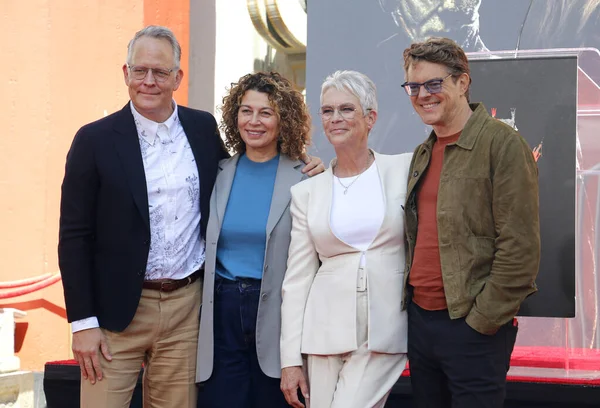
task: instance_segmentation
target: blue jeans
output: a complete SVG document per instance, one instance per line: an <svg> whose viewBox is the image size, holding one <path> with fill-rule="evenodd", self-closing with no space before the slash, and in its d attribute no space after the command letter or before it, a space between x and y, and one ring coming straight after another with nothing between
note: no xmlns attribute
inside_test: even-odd
<svg viewBox="0 0 600 408"><path fill-rule="evenodd" d="M268 408L289 407L280 389L280 379L272 378L264 374L259 365L256 349L256 324L261 282L255 279L240 279L233 281L217 277L215 284L214 311L214 363L212 376L204 384L198 396L198 408Z"/></svg>

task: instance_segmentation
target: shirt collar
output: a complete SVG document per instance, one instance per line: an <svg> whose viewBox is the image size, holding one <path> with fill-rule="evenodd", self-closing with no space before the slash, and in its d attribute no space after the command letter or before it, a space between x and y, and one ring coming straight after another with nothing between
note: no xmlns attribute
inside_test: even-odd
<svg viewBox="0 0 600 408"><path fill-rule="evenodd" d="M467 150L472 150L481 129L486 122L488 118L491 118L482 102L478 103L471 103L469 104L472 114L463 128L459 137L455 144ZM435 132L433 129L428 138L423 145L432 150L434 144L437 139Z"/></svg>
<svg viewBox="0 0 600 408"><path fill-rule="evenodd" d="M135 108L132 101L130 101L130 106L138 132L139 137L151 145L155 143L159 126L162 124L149 119L140 114ZM167 127L167 130L170 136L174 128L179 121L178 116L178 109L175 100L172 101L174 109L170 117L162 123Z"/></svg>

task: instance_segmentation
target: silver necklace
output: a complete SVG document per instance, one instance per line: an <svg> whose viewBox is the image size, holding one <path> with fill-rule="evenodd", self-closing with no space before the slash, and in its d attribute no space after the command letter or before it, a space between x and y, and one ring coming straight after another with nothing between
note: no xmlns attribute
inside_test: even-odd
<svg viewBox="0 0 600 408"><path fill-rule="evenodd" d="M360 177L370 166L372 164L369 164L370 158L372 154L369 150L369 156L367 161L367 165L364 170L361 171L355 179L350 182L347 186L342 183L340 177L338 176L336 177L338 182L343 188L344 189L343 194L346 195L348 191L348 190Z"/></svg>

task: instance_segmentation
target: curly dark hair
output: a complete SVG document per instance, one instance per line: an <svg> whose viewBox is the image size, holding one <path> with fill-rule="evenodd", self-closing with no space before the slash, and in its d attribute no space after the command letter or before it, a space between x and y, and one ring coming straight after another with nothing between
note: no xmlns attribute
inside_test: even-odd
<svg viewBox="0 0 600 408"><path fill-rule="evenodd" d="M279 152L285 154L293 160L299 159L305 150L305 146L310 143L310 115L302 94L293 88L291 82L276 72L258 72L243 76L237 83L232 83L227 95L223 99L222 110L222 120L219 127L225 134L225 143L227 147L237 153L245 152L246 147L238 128L238 111L243 97L247 91L253 90L267 94L270 102L276 113L279 122L278 147Z"/></svg>
<svg viewBox="0 0 600 408"><path fill-rule="evenodd" d="M404 50L404 68L406 75L410 66L415 64L420 61L442 64L448 68L448 74L452 74L454 79L464 73L469 74L469 86L471 82L470 71L468 60L464 51L456 42L448 38L436 37L432 37L423 42L414 43ZM468 87L465 95L468 101L470 100Z"/></svg>

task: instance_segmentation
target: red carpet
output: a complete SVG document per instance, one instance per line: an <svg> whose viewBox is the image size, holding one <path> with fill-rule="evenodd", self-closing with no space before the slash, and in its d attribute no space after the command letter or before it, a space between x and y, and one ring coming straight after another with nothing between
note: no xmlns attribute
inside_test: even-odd
<svg viewBox="0 0 600 408"><path fill-rule="evenodd" d="M550 369L597 371L595 378L574 378L575 373L570 373L569 378L534 377L518 375L509 375L507 380L515 382L530 382L564 384L589 385L600 385L600 350L596 349L567 349L555 347L515 347L511 360L511 367L520 367ZM49 365L77 365L76 360L58 361L48 362ZM409 369L406 369L401 376L408 377L410 373Z"/></svg>

